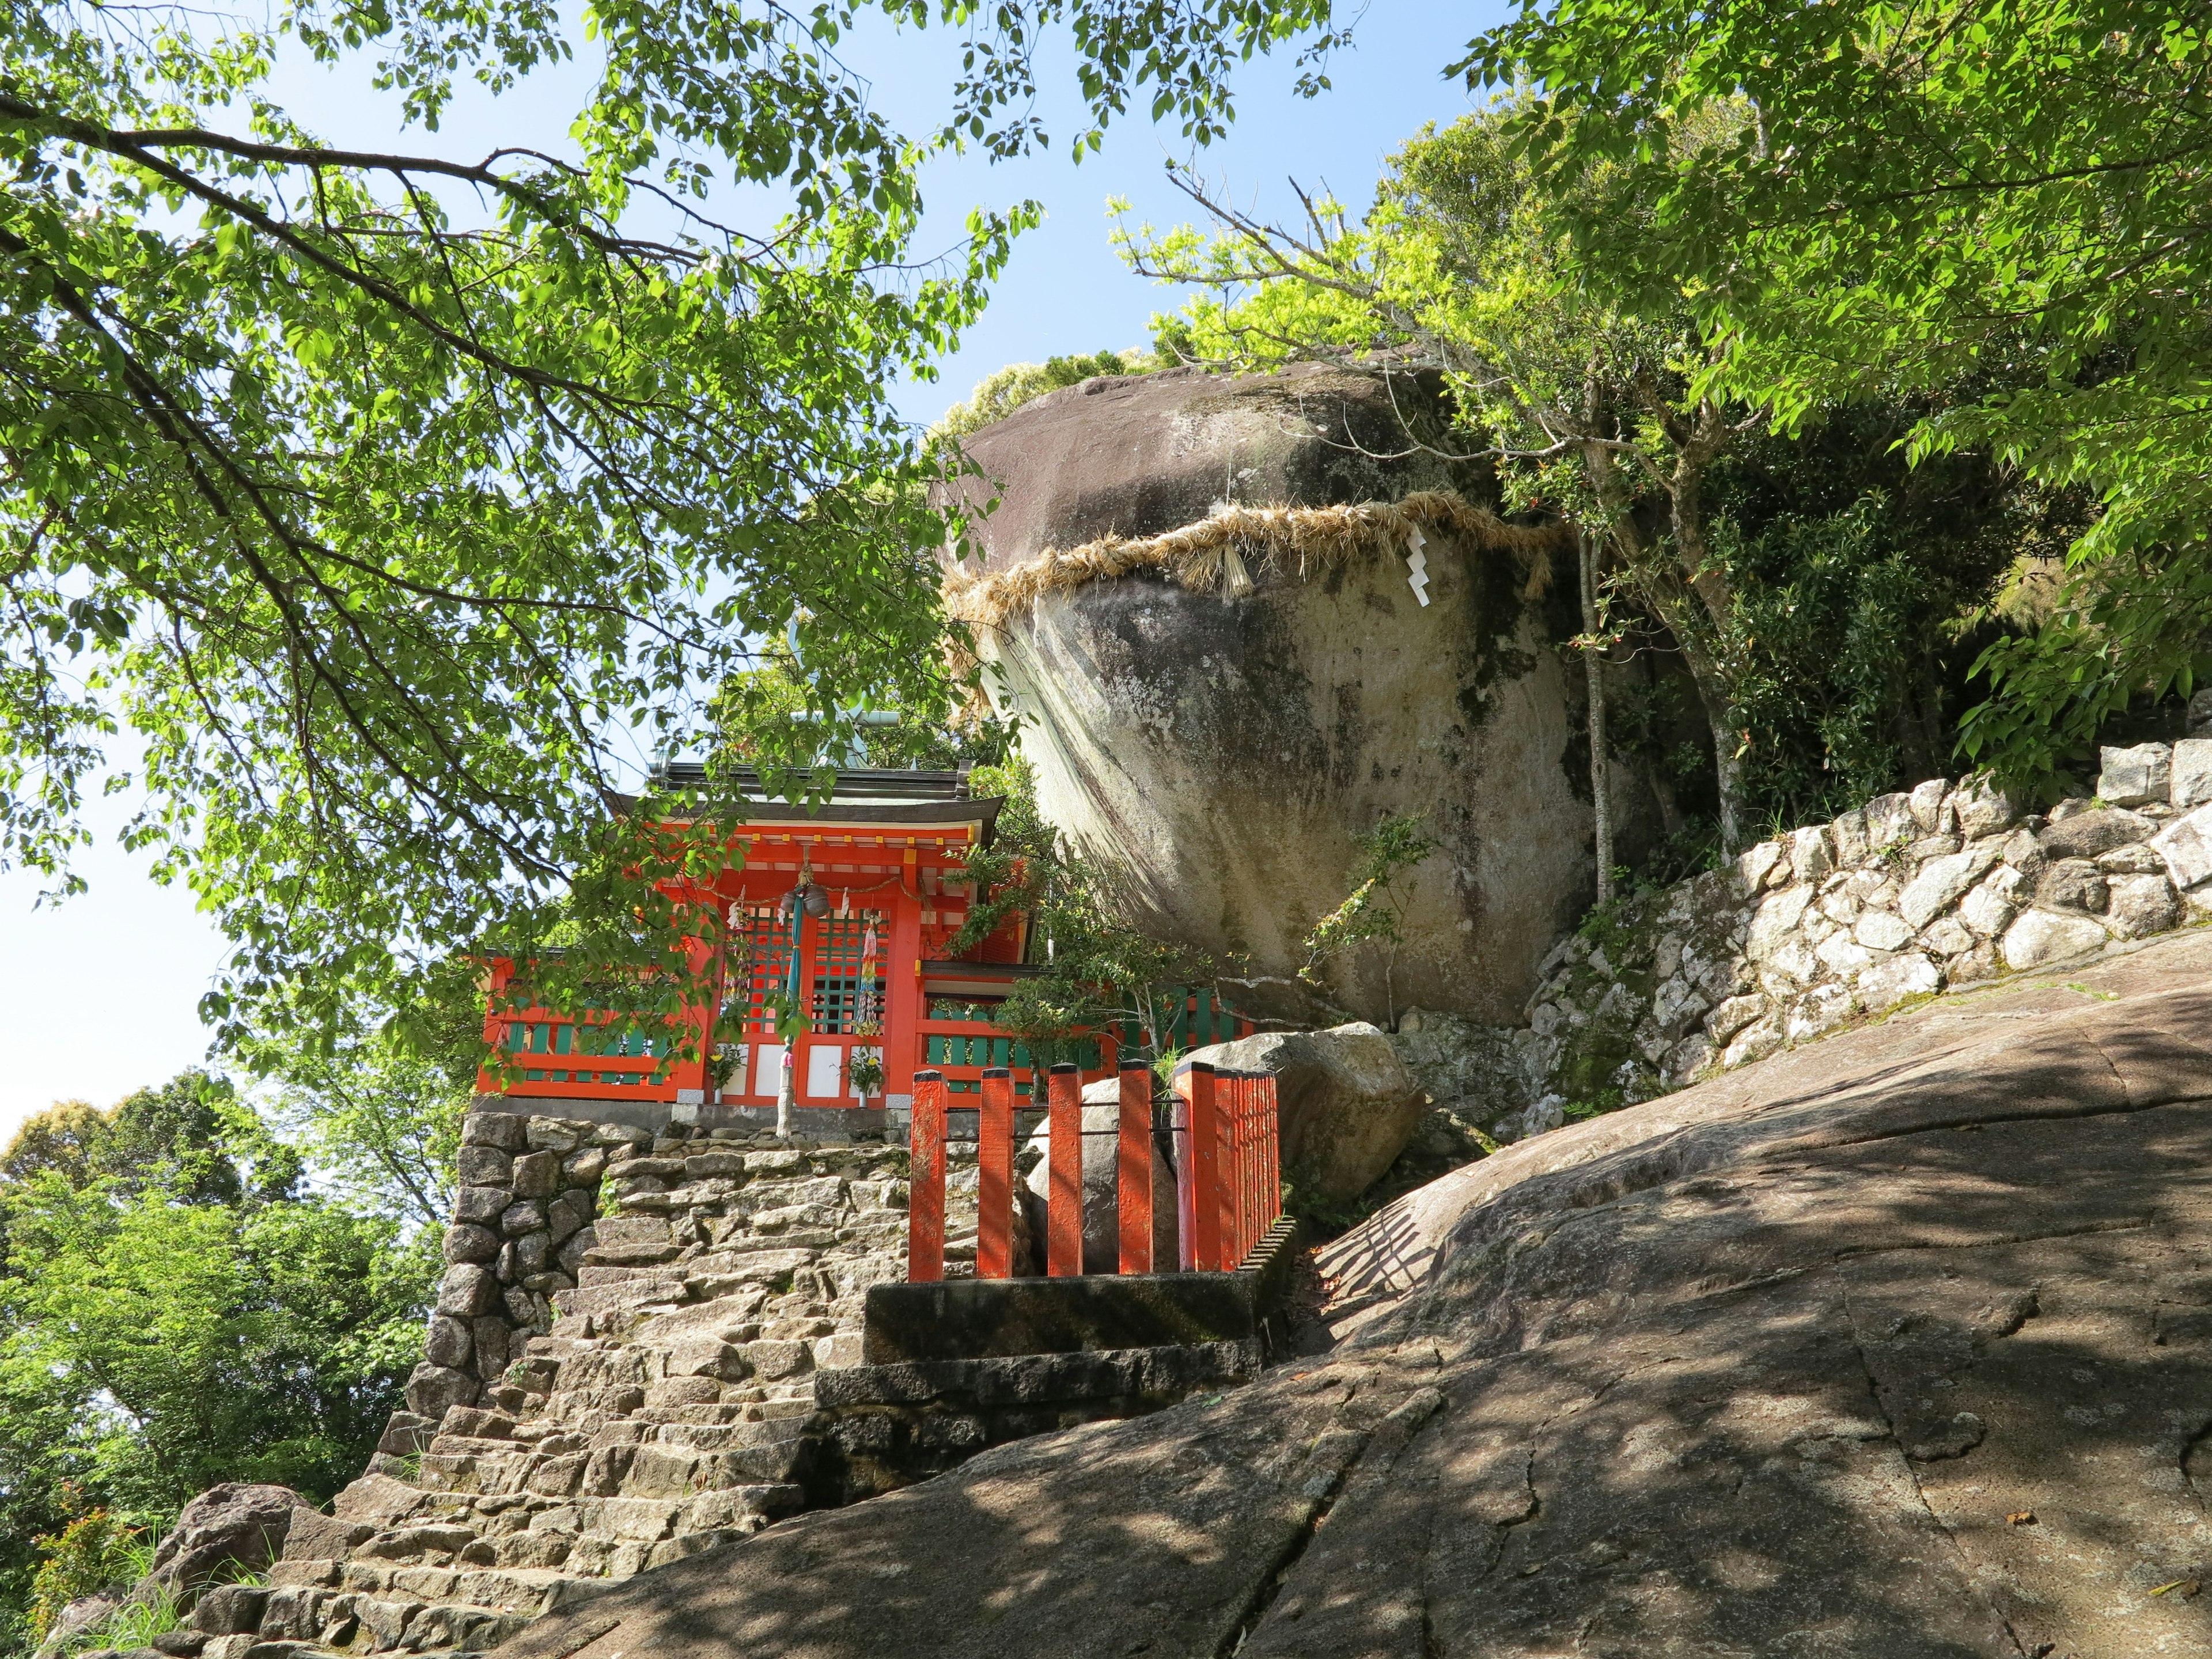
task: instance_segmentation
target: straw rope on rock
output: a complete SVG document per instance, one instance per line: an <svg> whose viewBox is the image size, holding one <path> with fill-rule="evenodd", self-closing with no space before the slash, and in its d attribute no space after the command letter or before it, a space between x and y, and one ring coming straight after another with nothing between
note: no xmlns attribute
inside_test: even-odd
<svg viewBox="0 0 2212 1659"><path fill-rule="evenodd" d="M1242 597L1253 588L1247 562L1307 579L1358 559L1379 556L1404 546L1413 532L1457 537L1480 547L1514 553L1534 562L1567 544L1571 532L1563 523L1517 526L1452 491L1427 489L1397 501L1308 507L1228 506L1196 522L1154 537L1132 539L1109 534L1070 550L1049 549L1006 570L975 575L953 568L944 579L944 599L949 620L993 628L1048 595L1139 573L1162 574L1191 592L1221 588L1225 597ZM1541 589L1548 560L1532 574L1531 587Z"/></svg>

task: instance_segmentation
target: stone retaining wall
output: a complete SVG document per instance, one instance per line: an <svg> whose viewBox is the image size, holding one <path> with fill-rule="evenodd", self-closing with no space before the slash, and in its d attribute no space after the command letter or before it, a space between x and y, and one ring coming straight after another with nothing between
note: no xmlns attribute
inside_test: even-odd
<svg viewBox="0 0 2212 1659"><path fill-rule="evenodd" d="M2212 918L2212 737L2104 750L2098 795L2033 813L1984 781L1935 780L1747 849L1729 866L1595 913L1548 953L1522 1029L1486 1028L1418 1009L1405 1016L1395 1040L1401 1057L1439 1103L1507 1140L1555 1126L1568 1114L1633 1103L1951 988L2062 963L2107 946Z"/></svg>

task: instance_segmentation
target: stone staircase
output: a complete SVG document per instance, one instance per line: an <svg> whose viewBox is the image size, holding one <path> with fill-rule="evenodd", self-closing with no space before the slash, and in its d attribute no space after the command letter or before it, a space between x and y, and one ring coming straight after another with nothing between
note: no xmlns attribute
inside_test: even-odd
<svg viewBox="0 0 2212 1659"><path fill-rule="evenodd" d="M598 1175L590 1148L605 1147L592 1221L562 1243L556 1268L543 1247L501 1269L551 1304L550 1326L480 1332L478 1351L511 1355L495 1381L472 1383L457 1365L426 1364L365 1476L338 1496L331 1516L300 1516L265 1591L217 1594L199 1625L210 1634L201 1659L295 1659L308 1654L483 1651L543 1613L599 1594L632 1575L744 1535L806 1505L817 1371L858 1364L866 1287L905 1276L905 1145L672 1129L654 1138L629 1129L532 1118L528 1142L477 1114L465 1139L580 1145L567 1165ZM973 1157L953 1175L950 1232L974 1244Z"/></svg>

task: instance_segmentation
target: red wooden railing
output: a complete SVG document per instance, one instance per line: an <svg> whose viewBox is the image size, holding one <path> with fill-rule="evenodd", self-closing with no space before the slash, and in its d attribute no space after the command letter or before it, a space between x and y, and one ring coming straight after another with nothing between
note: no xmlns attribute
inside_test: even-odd
<svg viewBox="0 0 2212 1659"><path fill-rule="evenodd" d="M1176 1136L1182 1243L1177 1266L1200 1271L1233 1271L1251 1253L1281 1212L1276 1083L1273 1076L1220 1072L1199 1061L1177 1078L1182 1109ZM946 1157L951 1096L940 1071L916 1073L910 1127L908 1279L917 1283L945 1278ZM1116 1146L1118 1270L1123 1274L1151 1273L1164 1264L1154 1263L1152 1078L1146 1063L1130 1059L1121 1065ZM1074 1065L1054 1066L1048 1082L1045 1266L1048 1277L1078 1276L1083 1273L1082 1076ZM975 1273L981 1279L1010 1277L1015 1090L1010 1067L989 1067L981 1073L977 1139L979 1212Z"/></svg>

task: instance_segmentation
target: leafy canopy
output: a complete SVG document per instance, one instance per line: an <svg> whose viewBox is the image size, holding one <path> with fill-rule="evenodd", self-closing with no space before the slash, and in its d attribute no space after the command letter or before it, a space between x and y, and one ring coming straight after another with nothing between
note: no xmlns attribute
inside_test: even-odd
<svg viewBox="0 0 2212 1659"><path fill-rule="evenodd" d="M1982 659L1996 695L1966 721L1966 752L2019 777L2050 773L2092 744L2100 721L2138 695L2188 690L2203 667L2197 641L2212 617L2212 438L2203 415L2212 390L2212 326L2200 301L2212 264L2202 224L2212 135L2212 43L2197 11L2148 0L1943 0L1904 6L1869 0L1807 7L1778 0L1565 0L1538 5L1474 42L1463 67L1471 82L1539 88L1514 120L1515 142L1539 175L1563 187L1599 180L1573 217L1577 246L1613 294L1634 297L1686 272L1705 328L1726 348L1701 383L1770 408L1786 423L1873 386L1933 389L1978 375L1994 390L1927 416L1910 439L1916 454L1982 444L2048 483L2093 491L2102 508L2074 544L2078 602L2036 639L2002 641Z"/></svg>
<svg viewBox="0 0 2212 1659"><path fill-rule="evenodd" d="M942 694L933 588L945 526L919 489L932 464L883 391L955 343L1034 207L972 216L963 245L927 267L912 259L921 146L887 125L834 51L865 8L737 0L612 0L574 22L537 0L310 4L282 12L0 0L0 557L9 574L0 641L0 859L69 883L83 791L132 755L136 839L197 891L239 947L205 1009L235 1037L248 1015L319 1020L478 940L528 951L565 920L591 960L670 970L668 915L634 910L641 860L605 794L626 745L678 745L697 731L706 696L796 617L815 702L834 712L868 687ZM966 28L965 68L932 143L979 142L1002 154L1046 139L1030 107L1037 44L1065 25L1091 118L1079 148L1137 94L1202 142L1231 118L1228 69L1328 20L1327 0L1040 0L991 7L885 0L894 21ZM568 129L572 154L370 153L328 146L270 92L280 55L365 70L428 133L466 81L501 94L581 52L598 71ZM781 191L790 215L763 228L715 216L732 185Z"/></svg>
<svg viewBox="0 0 2212 1659"><path fill-rule="evenodd" d="M279 1139L222 1082L190 1073L103 1112L74 1104L31 1120L10 1146L0 1171L0 1650L11 1649L42 1589L49 1605L125 1544L119 1519L166 1516L193 1493L226 1480L273 1480L322 1499L353 1477L373 1446L420 1350L420 1323L436 1266L436 1228L406 1231L394 1217L358 1214L303 1185L301 1152ZM40 1555L57 1570L33 1585ZM109 1519L85 1529L88 1504Z"/></svg>

